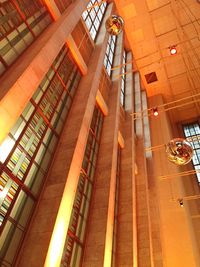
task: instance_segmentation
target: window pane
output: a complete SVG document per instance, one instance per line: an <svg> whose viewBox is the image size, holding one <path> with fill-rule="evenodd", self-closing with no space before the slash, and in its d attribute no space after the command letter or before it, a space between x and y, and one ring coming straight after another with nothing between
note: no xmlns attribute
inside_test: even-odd
<svg viewBox="0 0 200 267"><path fill-rule="evenodd" d="M106 69L109 76L111 75L111 70L113 62L114 57L114 53L116 44L116 36L110 35L112 36L109 36L106 52L106 54L104 60L104 65Z"/></svg>
<svg viewBox="0 0 200 267"><path fill-rule="evenodd" d="M103 114L97 106L94 111L92 121L90 126L90 130L83 160L81 173L79 177L79 180L72 212L67 239L66 238L65 248L63 252L63 258L61 266L80 266L80 261L83 250L83 243L85 235L86 229L86 224L89 213L89 207L91 199L91 194L93 186L93 182L94 172L96 164L96 160L99 146L100 136L101 131L102 127Z"/></svg>
<svg viewBox="0 0 200 267"><path fill-rule="evenodd" d="M46 176L63 126L69 110L76 90L81 77L80 71L73 60L72 56L66 46L64 46L53 63L55 67L50 69L37 89L35 93L5 140L0 147L1 156L0 159L2 167L0 171L0 225L2 233L8 229L6 240L2 235L0 238L0 243L4 243L3 255L1 253L1 259L7 259L9 254L9 264L11 267L13 257L27 226L30 216L31 216ZM27 9L27 16L28 18L30 9ZM68 92L66 86L71 89ZM10 254L13 248L13 255ZM17 230L19 227L21 234ZM62 122L60 125L58 121Z"/></svg>
<svg viewBox="0 0 200 267"><path fill-rule="evenodd" d="M99 29L105 10L107 3L101 3L101 1L99 0L91 0L87 7L89 9L83 13L82 16L83 20L84 20L87 27L93 40L95 40L95 38Z"/></svg>
<svg viewBox="0 0 200 267"><path fill-rule="evenodd" d="M121 94L120 101L122 106L125 107L125 97L126 81L126 75L122 75L121 78ZM123 53L122 68L122 74L126 73L126 52L124 49Z"/></svg>
<svg viewBox="0 0 200 267"><path fill-rule="evenodd" d="M0 41L0 62L4 67L1 68L1 74L5 71L37 37L52 21L51 17L45 5L39 0L29 0L23 1L19 0L14 2L12 1L1 1L0 7L1 25L1 33L2 37Z"/></svg>
<svg viewBox="0 0 200 267"><path fill-rule="evenodd" d="M197 176L198 182L200 183L200 147L200 126L198 122L190 124L184 125L183 124L183 128L185 136L187 139L191 144L193 148L194 152L192 160L194 167L197 172L196 174Z"/></svg>

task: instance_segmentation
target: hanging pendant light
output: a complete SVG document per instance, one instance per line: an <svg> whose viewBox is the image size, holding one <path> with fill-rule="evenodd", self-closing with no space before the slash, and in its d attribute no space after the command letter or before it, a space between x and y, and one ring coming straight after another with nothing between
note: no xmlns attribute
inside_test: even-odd
<svg viewBox="0 0 200 267"><path fill-rule="evenodd" d="M159 115L158 108L156 107L155 106L152 110L153 114L155 117Z"/></svg>
<svg viewBox="0 0 200 267"><path fill-rule="evenodd" d="M170 140L170 141L166 146L166 150L167 156L169 161L177 165L184 165L190 162L192 158L193 154L193 148L192 148L190 143L184 139L182 138L177 138Z"/></svg>
<svg viewBox="0 0 200 267"><path fill-rule="evenodd" d="M107 32L111 35L116 35L116 36L120 34L124 26L124 20L119 16L115 15L111 15L106 21L105 25L106 27Z"/></svg>

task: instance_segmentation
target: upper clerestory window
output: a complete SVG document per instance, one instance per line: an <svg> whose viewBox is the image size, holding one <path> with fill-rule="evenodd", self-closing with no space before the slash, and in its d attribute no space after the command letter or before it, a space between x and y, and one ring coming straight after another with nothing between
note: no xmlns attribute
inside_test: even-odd
<svg viewBox="0 0 200 267"><path fill-rule="evenodd" d="M103 2L100 0L91 0L88 5L86 10L83 12L82 17L88 29L93 40L95 40L96 37L102 21L106 9L107 3L105 2L101 3Z"/></svg>

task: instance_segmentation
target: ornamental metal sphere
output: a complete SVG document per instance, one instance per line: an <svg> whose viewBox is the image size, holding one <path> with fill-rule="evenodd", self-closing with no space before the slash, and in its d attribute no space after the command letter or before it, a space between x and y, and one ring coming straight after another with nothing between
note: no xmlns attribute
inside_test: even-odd
<svg viewBox="0 0 200 267"><path fill-rule="evenodd" d="M193 154L193 150L190 143L184 139L182 138L177 138L170 140L168 144L166 146L166 150L167 156L169 161L177 165L184 165L190 162L192 158Z"/></svg>
<svg viewBox="0 0 200 267"><path fill-rule="evenodd" d="M116 36L120 34L123 28L124 24L124 23L123 19L119 16L115 15L111 15L106 21L105 25L106 27L107 32L111 35L116 35Z"/></svg>

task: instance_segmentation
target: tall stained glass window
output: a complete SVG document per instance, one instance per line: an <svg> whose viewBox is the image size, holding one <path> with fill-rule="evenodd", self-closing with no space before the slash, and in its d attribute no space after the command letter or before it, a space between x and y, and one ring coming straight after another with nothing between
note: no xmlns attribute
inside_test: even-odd
<svg viewBox="0 0 200 267"><path fill-rule="evenodd" d="M6 70L38 36L52 21L51 17L43 1L41 0L18 0L14 1L2 0L0 2L0 75L4 73Z"/></svg>
<svg viewBox="0 0 200 267"><path fill-rule="evenodd" d="M0 147L0 231L1 235L0 240L0 266L12 266L23 236L32 214L49 167L63 127L81 77L80 71L76 65L69 50L64 46L58 55L28 104L5 140Z"/></svg>
<svg viewBox="0 0 200 267"><path fill-rule="evenodd" d="M83 161L77 189L74 203L71 218L68 232L65 247L64 249L62 262L61 266L81 266L81 262L84 244L86 230L92 193L94 182L94 176L98 153L100 142L100 138L103 121L103 114L98 106L96 106L94 111L87 142Z"/></svg>
<svg viewBox="0 0 200 267"><path fill-rule="evenodd" d="M199 171L199 172L196 173L198 180L199 184L200 183L200 126L198 122L195 122L190 124L184 125L183 126L184 134L185 136L192 145L194 152L194 154L192 160L195 170Z"/></svg>
<svg viewBox="0 0 200 267"><path fill-rule="evenodd" d="M88 5L86 10L83 12L82 16L93 40L95 40L96 37L102 21L106 8L107 4L105 0L105 2L102 2L102 0L91 0Z"/></svg>

